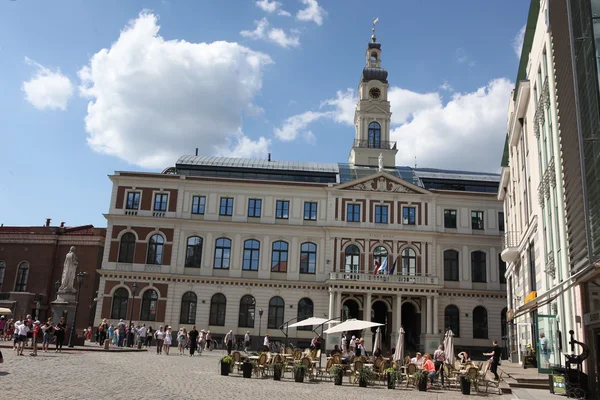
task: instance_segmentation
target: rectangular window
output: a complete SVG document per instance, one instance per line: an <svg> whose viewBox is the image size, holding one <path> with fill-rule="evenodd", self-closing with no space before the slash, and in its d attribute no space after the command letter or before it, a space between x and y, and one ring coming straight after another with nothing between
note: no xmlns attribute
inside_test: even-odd
<svg viewBox="0 0 600 400"><path fill-rule="evenodd" d="M248 217L261 217L261 213L262 201L261 199L249 199L248 208Z"/></svg>
<svg viewBox="0 0 600 400"><path fill-rule="evenodd" d="M448 209L444 209L444 226L445 228L456 229L457 227L457 210Z"/></svg>
<svg viewBox="0 0 600 400"><path fill-rule="evenodd" d="M507 283L505 275L506 273L506 264L502 259L500 255L498 255L499 271L499 280L500 284L505 284Z"/></svg>
<svg viewBox="0 0 600 400"><path fill-rule="evenodd" d="M382 205L376 205L375 208L375 223L380 223L387 224L388 222L388 206Z"/></svg>
<svg viewBox="0 0 600 400"><path fill-rule="evenodd" d="M232 216L233 212L233 198L230 198L224 197L220 199L220 208L219 215L224 216Z"/></svg>
<svg viewBox="0 0 600 400"><path fill-rule="evenodd" d="M529 268L530 290L531 291L536 291L536 278L535 257L534 242L531 242L528 250Z"/></svg>
<svg viewBox="0 0 600 400"><path fill-rule="evenodd" d="M156 193L155 196L154 207L154 211L163 211L163 212L167 210L168 194L162 193Z"/></svg>
<svg viewBox="0 0 600 400"><path fill-rule="evenodd" d="M408 225L415 225L416 223L416 208L414 207L403 207L403 224Z"/></svg>
<svg viewBox="0 0 600 400"><path fill-rule="evenodd" d="M482 211L473 211L471 212L472 224L472 229L477 230L483 230L484 228L484 212Z"/></svg>
<svg viewBox="0 0 600 400"><path fill-rule="evenodd" d="M277 200L276 203L276 219L289 219L289 201L285 200Z"/></svg>
<svg viewBox="0 0 600 400"><path fill-rule="evenodd" d="M505 228L504 221L504 212L498 212L498 224L499 230L500 232L504 232Z"/></svg>
<svg viewBox="0 0 600 400"><path fill-rule="evenodd" d="M126 209L131 210L138 210L139 208L140 196L140 192L128 192L127 194Z"/></svg>
<svg viewBox="0 0 600 400"><path fill-rule="evenodd" d="M359 204L348 204L347 207L347 221L350 222L360 222L361 220L360 215L360 211L361 205Z"/></svg>
<svg viewBox="0 0 600 400"><path fill-rule="evenodd" d="M204 196L193 196L192 201L192 214L198 214L203 215L205 212L206 197Z"/></svg>
<svg viewBox="0 0 600 400"><path fill-rule="evenodd" d="M316 220L317 218L317 202L305 202L304 205L304 220Z"/></svg>

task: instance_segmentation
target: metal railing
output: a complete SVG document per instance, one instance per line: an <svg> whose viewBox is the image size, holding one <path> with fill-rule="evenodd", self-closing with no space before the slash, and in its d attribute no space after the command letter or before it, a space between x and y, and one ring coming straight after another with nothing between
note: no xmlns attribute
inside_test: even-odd
<svg viewBox="0 0 600 400"><path fill-rule="evenodd" d="M396 149L397 143L396 141L382 141L360 140L355 140L353 147L358 148L362 148L385 149Z"/></svg>
<svg viewBox="0 0 600 400"><path fill-rule="evenodd" d="M144 272L147 272L160 273L162 268L161 267L163 266L159 265L151 264L146 264L144 267Z"/></svg>
<svg viewBox="0 0 600 400"><path fill-rule="evenodd" d="M116 270L123 271L132 271L133 269L133 264L131 263L117 263L116 266Z"/></svg>
<svg viewBox="0 0 600 400"><path fill-rule="evenodd" d="M390 275L382 274L361 273L345 272L331 272L329 280L337 280L365 282L380 282L391 283L412 284L435 285L439 284L439 279L437 277L422 275L398 275L394 274Z"/></svg>
<svg viewBox="0 0 600 400"><path fill-rule="evenodd" d="M509 248L513 248L518 247L521 240L520 233L515 231L510 232L509 230L509 232L505 232L503 236L503 249Z"/></svg>
<svg viewBox="0 0 600 400"><path fill-rule="evenodd" d="M553 251L551 251L547 254L546 259L546 267L545 272L549 275L554 279L556 275L556 271L554 255Z"/></svg>

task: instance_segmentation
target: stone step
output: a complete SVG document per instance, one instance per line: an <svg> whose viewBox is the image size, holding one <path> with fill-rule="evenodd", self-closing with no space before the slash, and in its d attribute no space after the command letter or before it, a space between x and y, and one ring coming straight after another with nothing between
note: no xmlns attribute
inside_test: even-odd
<svg viewBox="0 0 600 400"><path fill-rule="evenodd" d="M510 387L514 388L533 389L538 389L549 390L549 382L541 383L516 382L512 383L510 383Z"/></svg>

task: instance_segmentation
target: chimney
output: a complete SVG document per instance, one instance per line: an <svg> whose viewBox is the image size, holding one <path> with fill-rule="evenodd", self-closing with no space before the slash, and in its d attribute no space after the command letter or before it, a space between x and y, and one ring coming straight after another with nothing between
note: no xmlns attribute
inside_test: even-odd
<svg viewBox="0 0 600 400"><path fill-rule="evenodd" d="M271 153L268 153L268 161L271 162Z"/></svg>
<svg viewBox="0 0 600 400"><path fill-rule="evenodd" d="M195 151L195 156L198 156L198 148L196 148Z"/></svg>
<svg viewBox="0 0 600 400"><path fill-rule="evenodd" d="M61 228L64 228L65 222L61 222L60 225Z"/></svg>
<svg viewBox="0 0 600 400"><path fill-rule="evenodd" d="M50 226L51 222L51 218L46 218L46 222L45 226L48 227Z"/></svg>

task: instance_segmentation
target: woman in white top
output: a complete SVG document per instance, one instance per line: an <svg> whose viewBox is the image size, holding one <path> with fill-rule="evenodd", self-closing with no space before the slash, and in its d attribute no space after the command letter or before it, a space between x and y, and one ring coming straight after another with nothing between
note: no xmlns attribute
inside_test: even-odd
<svg viewBox="0 0 600 400"><path fill-rule="evenodd" d="M165 331L164 338L164 345L163 347L166 354L167 355L169 355L169 350L172 343L172 339L171 328L172 327L168 326Z"/></svg>
<svg viewBox="0 0 600 400"><path fill-rule="evenodd" d="M158 330L157 329L154 335L156 340L156 347L157 355L162 354L163 344L165 333L163 329L163 326L160 326Z"/></svg>

